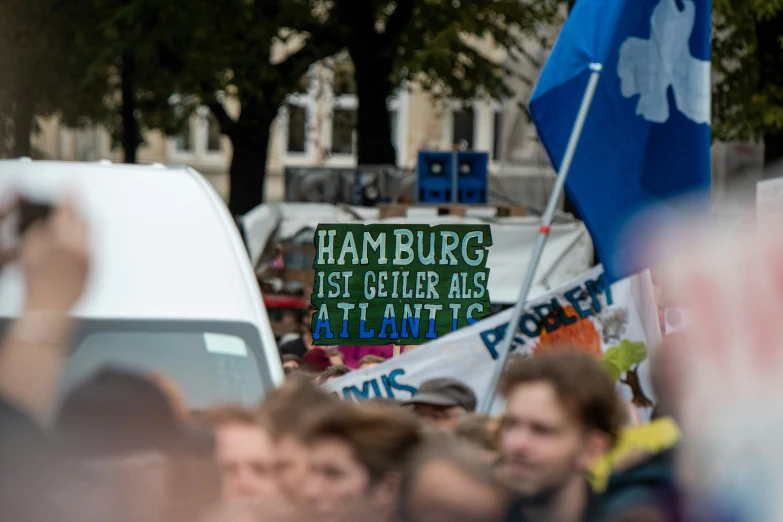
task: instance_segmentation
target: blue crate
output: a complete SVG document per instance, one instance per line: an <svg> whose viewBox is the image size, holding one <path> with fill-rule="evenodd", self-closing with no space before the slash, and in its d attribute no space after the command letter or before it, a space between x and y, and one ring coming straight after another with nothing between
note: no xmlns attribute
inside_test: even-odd
<svg viewBox="0 0 783 522"><path fill-rule="evenodd" d="M452 199L452 167L453 157L451 152L420 151L418 155L418 203L450 203Z"/></svg>
<svg viewBox="0 0 783 522"><path fill-rule="evenodd" d="M420 151L418 158L418 203L451 203L453 178L452 174L453 160L453 152ZM457 153L458 182L457 189L458 203L467 204L487 204L488 152L462 151Z"/></svg>
<svg viewBox="0 0 783 522"><path fill-rule="evenodd" d="M488 153L484 152L468 151L460 151L457 159L458 171L458 202L464 204L487 204L488 200Z"/></svg>

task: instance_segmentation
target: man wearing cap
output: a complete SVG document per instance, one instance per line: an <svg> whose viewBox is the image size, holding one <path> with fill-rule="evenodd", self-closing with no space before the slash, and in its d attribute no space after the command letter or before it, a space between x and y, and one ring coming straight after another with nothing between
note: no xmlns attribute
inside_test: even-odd
<svg viewBox="0 0 783 522"><path fill-rule="evenodd" d="M438 378L423 382L414 396L404 404L413 406L414 411L421 422L425 425L449 431L453 431L459 424L464 415L475 411L477 403L476 395L467 385L458 380L449 378Z"/></svg>

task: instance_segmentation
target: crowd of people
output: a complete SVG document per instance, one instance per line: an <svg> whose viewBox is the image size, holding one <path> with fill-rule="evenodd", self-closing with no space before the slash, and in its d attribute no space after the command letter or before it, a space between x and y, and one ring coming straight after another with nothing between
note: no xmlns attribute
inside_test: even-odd
<svg viewBox="0 0 783 522"><path fill-rule="evenodd" d="M295 331L282 335L278 340L278 348L286 375L290 374L297 370L301 370L310 373L321 373L330 368L330 373L326 378L336 378L353 370L370 368L382 363L395 355L416 347L389 344L385 345L359 346L314 346L310 329L312 318L315 310L311 305L308 309L290 313L297 327ZM311 287L305 287L305 293L311 292Z"/></svg>
<svg viewBox="0 0 783 522"><path fill-rule="evenodd" d="M513 361L506 370L500 391L507 401L505 413L497 418L476 414L476 393L455 377L429 380L407 401L373 399L361 403L340 400L317 386L353 370L327 351L315 357L310 345L302 355L280 347L287 380L253 409L228 404L204 411L191 412L175 386L165 375L142 375L119 368L104 368L60 399L58 382L67 358L68 337L74 325L69 313L84 288L91 264L87 225L68 201L28 231L18 248L3 253L3 260L17 260L24 272L26 297L22 313L7 330L0 354L0 519L9 521L104 520L135 522L448 522L537 521L546 522L678 520L677 489L674 485L671 448L653 453L629 453L617 461L600 488L593 482L596 463L610 453L621 433L639 421L617 394L614 382L598 361L585 353L566 349ZM356 362L357 368L380 364L385 358L370 353Z"/></svg>

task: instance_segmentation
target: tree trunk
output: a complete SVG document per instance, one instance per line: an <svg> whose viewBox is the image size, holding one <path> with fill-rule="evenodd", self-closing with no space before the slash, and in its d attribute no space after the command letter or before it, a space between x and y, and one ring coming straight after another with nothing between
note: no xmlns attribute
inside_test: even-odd
<svg viewBox="0 0 783 522"><path fill-rule="evenodd" d="M235 130L228 134L232 144L233 152L229 174L230 189L229 194L229 209L234 216L242 215L263 203L271 125L275 116L262 115L251 116L246 119L253 120L251 125L242 125L248 111L244 108Z"/></svg>
<svg viewBox="0 0 783 522"><path fill-rule="evenodd" d="M764 163L765 167L772 166L783 159L783 132L779 131L775 132L767 132L764 136Z"/></svg>
<svg viewBox="0 0 783 522"><path fill-rule="evenodd" d="M137 151L141 141L139 127L135 112L136 112L135 85L135 64L132 57L126 54L122 57L121 70L121 86L122 106L121 110L122 128L122 133L121 140L124 153L124 163L136 164L137 160Z"/></svg>
<svg viewBox="0 0 783 522"><path fill-rule="evenodd" d="M392 64L389 60L368 59L368 57L357 57L352 53L354 61L358 103L357 126L357 164L362 165L396 165L396 152L393 145L393 138L391 132L391 119L388 111L387 100L393 91L393 87L390 79L392 72Z"/></svg>
<svg viewBox="0 0 783 522"><path fill-rule="evenodd" d="M781 49L781 37L783 37L783 12L778 12L774 17L756 22L756 29L757 45L756 56L759 66L759 89L762 93L773 89L778 89L783 82L783 71L780 66L783 49ZM769 166L783 158L783 131L769 129L764 134L764 160L765 166Z"/></svg>
<svg viewBox="0 0 783 522"><path fill-rule="evenodd" d="M32 127L34 115L34 104L32 99L24 93L20 93L15 101L13 109L13 142L12 157L31 157L32 153L31 142Z"/></svg>

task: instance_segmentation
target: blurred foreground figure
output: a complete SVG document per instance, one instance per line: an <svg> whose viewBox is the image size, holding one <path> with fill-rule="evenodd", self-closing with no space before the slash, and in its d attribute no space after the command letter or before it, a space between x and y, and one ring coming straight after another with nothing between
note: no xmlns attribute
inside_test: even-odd
<svg viewBox="0 0 783 522"><path fill-rule="evenodd" d="M668 378L676 394L672 406L683 433L679 466L682 482L688 493L690 509L702 512L701 520L719 520L729 514L737 521L770 522L783 520L783 453L780 442L783 413L779 405L783 389L783 238L776 229L770 234L759 236L748 233L688 241L671 259L666 272L666 291L679 306L690 310L691 327L667 339L662 354L670 371Z"/></svg>
<svg viewBox="0 0 783 522"><path fill-rule="evenodd" d="M501 391L508 401L498 440L504 474L517 500L507 515L508 522L574 522L600 520L601 504L588 485L588 471L593 463L611 448L619 430L623 416L622 405L615 393L614 383L608 374L594 358L584 352L558 351L523 359L510 365L501 384Z"/></svg>
<svg viewBox="0 0 783 522"><path fill-rule="evenodd" d="M56 207L51 216L34 222L21 239L18 247L10 250L9 245L0 244L0 269L4 269L7 262L18 261L25 280L24 304L19 316L5 331L0 352L0 520L18 521L87 520L90 514L83 510L78 517L56 498L57 487L71 474L62 467L55 447L43 428L50 420L65 364L69 340L74 324L68 314L81 295L87 282L90 265L89 232L86 224L70 201L65 201ZM15 202L0 208L0 223L16 210Z"/></svg>
<svg viewBox="0 0 783 522"><path fill-rule="evenodd" d="M219 495L219 480L214 459L214 439L210 433L190 426L165 391L147 377L129 372L107 369L99 372L68 394L57 419L56 426L71 466L87 470L92 480L100 480L94 486L99 493L86 488L82 495L101 495L114 501L124 520L144 522L188 522L215 504ZM73 500L78 501L78 490Z"/></svg>
<svg viewBox="0 0 783 522"><path fill-rule="evenodd" d="M488 462L495 463L498 457L497 432L499 427L498 420L487 415L471 414L465 416L456 428L454 432L457 438L461 439L473 445L480 450Z"/></svg>
<svg viewBox="0 0 783 522"><path fill-rule="evenodd" d="M269 497L263 496L254 498L245 498L222 506L203 518L201 522L307 522L307 520L300 517L296 509L280 496Z"/></svg>
<svg viewBox="0 0 783 522"><path fill-rule="evenodd" d="M497 477L492 466L480 449L464 441L442 434L435 434L415 454L403 480L400 502L400 517L405 522L496 522L502 519L507 507L506 489Z"/></svg>
<svg viewBox="0 0 783 522"><path fill-rule="evenodd" d="M24 307L19 317L6 332L0 356L0 392L4 398L19 407L23 412L44 423L50 419L54 399L58 391L60 377L63 370L63 356L74 325L68 314L83 292L89 271L89 243L87 226L69 200L57 207L50 218L33 223L22 238L20 247L12 251L6 250L0 244L0 267L17 257L25 277L25 296ZM0 211L1 222L13 211L12 207Z"/></svg>
<svg viewBox="0 0 783 522"><path fill-rule="evenodd" d="M410 412L394 406L347 402L337 402L323 410L308 430L305 439L311 450L309 472L303 486L307 501L307 521L312 522L394 522L403 468L421 440L418 423Z"/></svg>
<svg viewBox="0 0 783 522"><path fill-rule="evenodd" d="M202 419L214 429L217 439L217 459L222 478L223 499L228 500L242 497L273 496L277 494L278 490L274 467L275 463L273 442L270 435L262 426L254 414L240 407L227 406L206 411Z"/></svg>
<svg viewBox="0 0 783 522"><path fill-rule="evenodd" d="M314 386L306 376L293 375L281 387L269 393L265 399L260 412L261 423L268 428L273 441L275 474L279 490L295 507L302 507L305 503L303 487L310 465L310 449L304 441L305 431L311 418L337 400Z"/></svg>
<svg viewBox="0 0 783 522"><path fill-rule="evenodd" d="M472 389L459 380L447 378L439 378L426 381L421 384L416 394L405 403L413 406L415 414L424 425L449 431L453 431L459 424L465 415L475 411L477 404L477 398Z"/></svg>

